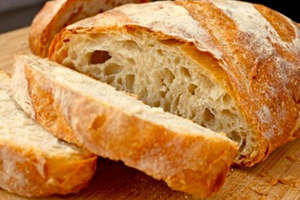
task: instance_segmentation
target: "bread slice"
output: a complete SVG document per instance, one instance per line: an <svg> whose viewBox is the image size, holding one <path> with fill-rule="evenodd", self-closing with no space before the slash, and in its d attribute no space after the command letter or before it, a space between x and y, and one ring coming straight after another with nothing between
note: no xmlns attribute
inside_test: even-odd
<svg viewBox="0 0 300 200"><path fill-rule="evenodd" d="M86 150L64 142L60 141L50 133L45 130L26 115L9 94L8 90L10 82L10 77L6 74L0 71L0 164L0 187L10 192L29 197L36 196L47 196L53 194L65 194L77 192L88 184L96 169L96 156Z"/></svg>
<svg viewBox="0 0 300 200"><path fill-rule="evenodd" d="M239 143L239 151L234 163L243 166L251 166L264 160L273 150L300 135L300 100L300 34L299 25L277 12L263 6L239 1L215 0L159 2L136 5L125 5L79 22L69 26L56 37L50 48L49 57L52 60L93 77L109 84L120 90L136 94L140 100L151 106L160 107L167 111L192 120L201 125L218 132L226 132L228 137Z"/></svg>
<svg viewBox="0 0 300 200"><path fill-rule="evenodd" d="M92 16L102 12L127 3L137 3L148 2L148 0L52 0L47 2L41 10L35 17L33 21L30 29L29 38L29 44L30 48L34 54L42 57L46 57L49 46L55 35L59 32L66 26L70 24L80 20L84 18Z"/></svg>
<svg viewBox="0 0 300 200"><path fill-rule="evenodd" d="M116 90L112 87L50 61L31 56L17 56L15 60L15 70L12 80L12 93L17 102L40 123L59 137L68 141L71 135L76 139L71 141L82 145L97 155L115 160L121 160L127 165L140 170L157 179L162 179L173 189L187 192L200 197L207 197L220 188L224 182L228 171L237 151L237 144L221 134L216 133L202 127L186 119L165 112L161 109L150 107L130 96ZM64 136L58 129L70 129L69 135Z"/></svg>

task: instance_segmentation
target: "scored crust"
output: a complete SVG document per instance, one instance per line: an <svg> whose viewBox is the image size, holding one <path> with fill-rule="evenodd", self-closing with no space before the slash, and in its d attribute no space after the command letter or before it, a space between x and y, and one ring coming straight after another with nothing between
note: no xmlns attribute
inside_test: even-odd
<svg viewBox="0 0 300 200"><path fill-rule="evenodd" d="M18 56L15 63L16 68L13 77L12 92L14 97L24 89L19 87L19 83L25 83L28 99L16 99L21 106L26 102L31 102L29 108L35 112L35 119L49 130L56 134L46 121L50 122L63 129L65 125L57 118L64 118L73 131L73 136L79 144L100 156L109 158L113 160L122 160L126 165L136 168L157 179L162 179L173 189L183 191L201 197L206 197L219 190L223 184L236 153L237 145L226 137L203 128L189 121L144 105L132 97L116 91L111 87L52 62L35 57ZM49 118L49 114L45 114L45 109L57 116L56 118ZM41 105L42 100L49 103ZM174 121L168 121L169 117ZM64 135L58 135L64 139Z"/></svg>
<svg viewBox="0 0 300 200"><path fill-rule="evenodd" d="M3 116L0 120L0 187L8 191L22 196L33 197L48 196L54 194L64 194L75 193L86 187L94 174L96 169L97 156L82 148L59 141L50 133L45 130L25 114L9 95L8 89L10 82L9 76L0 71L0 83L1 101L0 109Z"/></svg>
<svg viewBox="0 0 300 200"><path fill-rule="evenodd" d="M199 63L203 63L203 54L212 61L214 65L208 65L205 69L214 81L224 88L234 101L248 127L246 145L254 147L245 155L238 156L234 163L243 166L251 166L266 159L270 153L280 146L300 136L300 117L300 34L299 25L281 14L264 6L244 2L220 0L201 0L195 1L159 2L140 5L126 5L84 20L69 26L54 39L49 51L48 57L52 60L80 71L84 72L87 66L76 66L76 63L72 63L71 55L77 58L84 54L80 49L72 49L70 45L78 37L84 36L97 38L97 35L110 33L122 35L131 31L146 33L159 40L170 40L170 46L177 42L185 44L186 59L190 58ZM165 21L167 14L176 21ZM101 43L97 44L101 47Z"/></svg>
<svg viewBox="0 0 300 200"><path fill-rule="evenodd" d="M47 57L47 52L52 40L56 34L62 30L66 26L80 20L97 14L102 12L127 3L139 3L148 2L148 0L80 0L52 0L47 2L37 15L35 17L32 23L30 28L29 39L29 44L30 48L34 54L43 57Z"/></svg>

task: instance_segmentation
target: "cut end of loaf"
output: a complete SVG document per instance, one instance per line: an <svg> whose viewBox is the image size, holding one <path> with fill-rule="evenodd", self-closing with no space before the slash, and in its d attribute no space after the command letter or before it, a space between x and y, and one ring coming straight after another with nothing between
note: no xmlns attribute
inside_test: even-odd
<svg viewBox="0 0 300 200"><path fill-rule="evenodd" d="M193 120L216 131L221 130L227 132L228 136L239 143L239 154L235 161L239 165L250 166L262 161L276 148L298 137L299 127L299 90L300 86L299 67L300 63L299 56L299 26L291 20L277 12L268 8L245 2L235 1L225 1L202 0L198 1L167 1L138 5L133 4L119 7L115 9L77 23L70 26L56 38L52 45L50 53L51 59L113 85L120 90L130 91L137 94L141 100L152 106L159 106L174 113ZM104 52L108 52L108 57L102 59L93 59ZM183 74L179 72L182 67Z"/></svg>
<svg viewBox="0 0 300 200"><path fill-rule="evenodd" d="M185 49L191 48L189 43L183 43L175 39L158 39L143 29L138 29L128 27L118 31L104 31L99 34L82 34L70 35L66 34L63 40L68 42L62 42L51 59L58 61L64 65L82 72L113 86L120 91L125 91L137 95L140 100L153 107L160 107L167 111L191 120L216 132L225 132L227 136L239 144L239 154L235 160L236 163L241 164L247 160L254 151L256 138L251 134L249 134L249 128L240 113L231 96L209 74L207 68L217 67L218 63L208 53L202 52L198 52L201 57L198 61L191 59L182 59L188 56Z"/></svg>

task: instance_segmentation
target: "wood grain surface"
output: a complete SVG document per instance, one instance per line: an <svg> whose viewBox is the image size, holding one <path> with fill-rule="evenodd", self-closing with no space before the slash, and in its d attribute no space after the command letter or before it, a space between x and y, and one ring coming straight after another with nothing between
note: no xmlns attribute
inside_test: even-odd
<svg viewBox="0 0 300 200"><path fill-rule="evenodd" d="M228 200L234 199L259 200L300 200L300 140L296 140L278 149L264 162L252 168L233 168L220 192L211 197L210 200L217 200L221 199ZM172 191L164 182L155 180L139 171L125 166L122 162L116 162L101 158L98 159L98 170L90 185L77 194L64 196L55 196L47 198L35 198L38 199L52 200L79 199L92 200L96 199L107 200L197 200L198 198L180 192ZM0 35L0 69L10 72L12 72L12 64L14 54L30 54L27 40L29 28L24 28L18 30ZM0 189L0 200L21 200L30 199L11 194Z"/></svg>

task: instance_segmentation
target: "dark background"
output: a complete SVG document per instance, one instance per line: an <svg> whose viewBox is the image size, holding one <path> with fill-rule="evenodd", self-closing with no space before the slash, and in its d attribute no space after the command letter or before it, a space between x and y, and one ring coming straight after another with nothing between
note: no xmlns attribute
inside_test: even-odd
<svg viewBox="0 0 300 200"><path fill-rule="evenodd" d="M41 8L46 0L0 0L0 33L9 31L30 25L33 18L36 14ZM245 1L256 3L260 3L280 12L285 15L297 22L300 22L300 7L296 6L298 0L247 0Z"/></svg>
<svg viewBox="0 0 300 200"><path fill-rule="evenodd" d="M298 6L299 2L298 0L292 0L294 1L288 0L247 0L247 2L257 3L262 4L280 12L281 13L287 16L297 22L300 23L300 6Z"/></svg>
<svg viewBox="0 0 300 200"><path fill-rule="evenodd" d="M0 0L0 33L2 33L30 25L33 18L36 14L42 7L47 0Z"/></svg>

